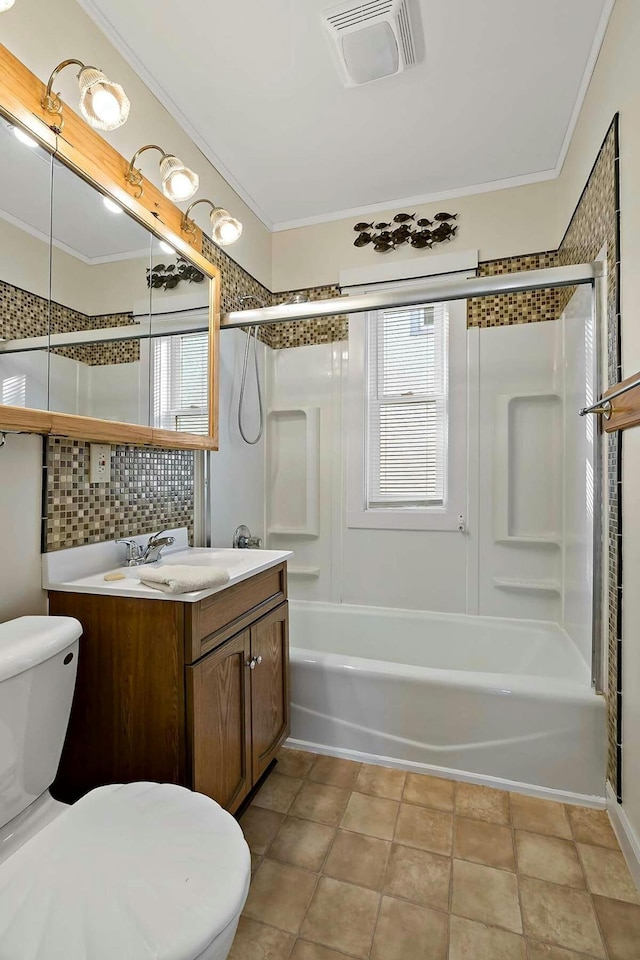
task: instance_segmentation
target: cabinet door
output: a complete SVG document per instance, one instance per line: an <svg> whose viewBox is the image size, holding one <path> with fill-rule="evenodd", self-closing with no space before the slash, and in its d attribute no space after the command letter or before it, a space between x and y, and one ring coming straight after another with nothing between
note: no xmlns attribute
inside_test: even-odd
<svg viewBox="0 0 640 960"><path fill-rule="evenodd" d="M288 604L284 603L271 613L260 620L251 630L251 655L256 667L251 672L253 782L260 777L275 755L280 745L289 733L289 654L288 631Z"/></svg>
<svg viewBox="0 0 640 960"><path fill-rule="evenodd" d="M252 782L251 757L250 670L248 665L250 658L250 631L246 630L214 651L197 664L186 668L191 767L191 784L193 789L214 799L229 811L235 811L251 788Z"/></svg>

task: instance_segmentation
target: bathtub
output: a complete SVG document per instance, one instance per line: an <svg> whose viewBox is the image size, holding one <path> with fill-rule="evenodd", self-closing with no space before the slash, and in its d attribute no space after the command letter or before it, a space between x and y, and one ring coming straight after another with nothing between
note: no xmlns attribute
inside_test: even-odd
<svg viewBox="0 0 640 960"><path fill-rule="evenodd" d="M591 687L589 669L568 634L555 623L443 614L312 602L290 601L292 746L493 784L583 802L595 802L604 797L606 737L605 702Z"/></svg>

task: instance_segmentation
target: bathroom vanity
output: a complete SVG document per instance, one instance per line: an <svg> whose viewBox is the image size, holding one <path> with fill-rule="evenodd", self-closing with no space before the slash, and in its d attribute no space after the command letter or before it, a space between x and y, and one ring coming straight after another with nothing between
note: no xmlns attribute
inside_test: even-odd
<svg viewBox="0 0 640 960"><path fill-rule="evenodd" d="M270 765L289 730L289 667L286 554L273 551L222 551L188 550L163 557L164 562L183 563L195 554L228 555L231 584L215 590L170 596L142 585L131 570L126 580L105 583L102 573L54 582L55 573L44 571L51 614L76 617L82 625L75 696L61 762L52 791L56 798L71 803L99 784L145 780L179 783L210 796L233 813ZM59 553L72 554L112 545L98 545Z"/></svg>

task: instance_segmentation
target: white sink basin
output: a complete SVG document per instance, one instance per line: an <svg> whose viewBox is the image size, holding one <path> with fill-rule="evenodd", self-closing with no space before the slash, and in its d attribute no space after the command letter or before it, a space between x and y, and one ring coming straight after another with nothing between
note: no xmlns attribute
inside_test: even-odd
<svg viewBox="0 0 640 960"><path fill-rule="evenodd" d="M130 597L140 597L187 602L196 602L289 559L293 554L289 551L255 550L242 550L227 548L191 548L187 546L187 530L168 531L177 538L175 546L164 551L160 559L149 566L154 568L170 565L186 565L216 567L229 571L230 581L222 587L184 594L167 594L140 582L140 573L144 566L127 567L121 565L123 547L112 542L78 547L43 555L43 588L47 590ZM125 579L104 581L106 573L120 573Z"/></svg>

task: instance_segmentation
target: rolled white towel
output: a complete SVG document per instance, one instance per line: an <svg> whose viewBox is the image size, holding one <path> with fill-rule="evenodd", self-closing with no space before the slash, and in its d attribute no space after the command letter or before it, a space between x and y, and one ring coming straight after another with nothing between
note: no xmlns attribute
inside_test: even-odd
<svg viewBox="0 0 640 960"><path fill-rule="evenodd" d="M204 590L222 586L229 582L230 576L227 570L215 567L188 565L167 565L158 567L147 567L141 568L139 573L140 581L146 585L160 590L166 593L177 594Z"/></svg>

